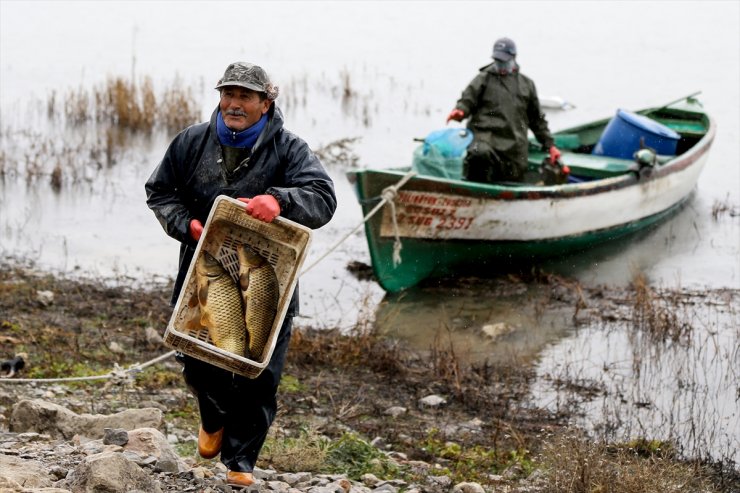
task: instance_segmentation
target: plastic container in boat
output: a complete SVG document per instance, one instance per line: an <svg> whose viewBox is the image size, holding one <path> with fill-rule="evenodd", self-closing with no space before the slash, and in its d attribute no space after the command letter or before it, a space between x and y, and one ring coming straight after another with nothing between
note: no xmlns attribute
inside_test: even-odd
<svg viewBox="0 0 740 493"><path fill-rule="evenodd" d="M633 159L634 153L641 148L641 138L644 146L653 148L660 155L675 155L680 135L668 127L645 116L619 109L615 117L610 120L592 152L595 155L601 155L625 159Z"/></svg>

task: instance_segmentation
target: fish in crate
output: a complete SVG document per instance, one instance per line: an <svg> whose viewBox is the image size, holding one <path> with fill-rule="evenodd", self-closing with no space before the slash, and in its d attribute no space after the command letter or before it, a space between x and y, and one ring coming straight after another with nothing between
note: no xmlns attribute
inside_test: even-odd
<svg viewBox="0 0 740 493"><path fill-rule="evenodd" d="M239 283L245 309L245 319L248 336L248 351L252 359L260 360L266 346L277 311L279 296L279 284L275 271L268 261L247 245L241 245L237 250L239 261Z"/></svg>
<svg viewBox="0 0 740 493"><path fill-rule="evenodd" d="M236 249L239 260L239 276L238 283L234 281L227 269L210 253L203 251L196 261L195 270L196 290L189 302L189 306L194 309L195 316L189 322L189 329L206 328L215 346L240 356L256 360L261 359L268 340L277 311L279 296L279 285L274 269L267 260L247 245L243 244Z"/></svg>

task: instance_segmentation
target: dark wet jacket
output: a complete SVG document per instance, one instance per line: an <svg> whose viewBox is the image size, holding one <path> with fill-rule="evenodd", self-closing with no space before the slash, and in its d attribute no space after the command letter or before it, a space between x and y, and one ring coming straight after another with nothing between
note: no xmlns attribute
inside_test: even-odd
<svg viewBox="0 0 740 493"><path fill-rule="evenodd" d="M232 173L228 173L223 165L222 149L216 133L217 107L212 115L210 121L190 126L175 137L162 160L146 183L147 202L167 234L181 243L178 275L175 283L172 301L174 305L181 290L197 244L189 235L189 224L192 219L198 219L205 225L210 210L217 196L222 194L235 198L268 194L276 197L281 209L280 216L314 229L323 226L331 219L336 208L336 199L333 183L318 159L303 140L283 127L284 120L281 111L273 104L268 112L268 123L252 149L252 153ZM297 287L288 311L288 315L294 315L297 309Z"/></svg>
<svg viewBox="0 0 740 493"><path fill-rule="evenodd" d="M522 168L526 168L528 155L528 128L532 130L537 140L547 149L554 144L544 115L541 110L534 82L519 72L508 75L499 75L493 63L481 68L479 73L470 83L463 92L461 98L457 101L456 108L462 110L468 119L467 125L473 132L474 138L487 140L503 160L516 163Z"/></svg>

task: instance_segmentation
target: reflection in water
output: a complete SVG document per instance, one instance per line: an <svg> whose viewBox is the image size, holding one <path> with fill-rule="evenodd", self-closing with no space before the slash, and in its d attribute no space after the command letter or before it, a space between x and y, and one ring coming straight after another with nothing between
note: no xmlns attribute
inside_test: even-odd
<svg viewBox="0 0 740 493"><path fill-rule="evenodd" d="M486 360L516 364L531 362L545 345L560 339L572 326L574 305L552 303L553 290L551 286L523 282L514 277L500 277L490 279L472 278L436 281L412 288L400 294L386 295L376 311L376 325L383 333L406 341L419 350L426 350L441 346L454 348L454 353L463 361L477 364Z"/></svg>

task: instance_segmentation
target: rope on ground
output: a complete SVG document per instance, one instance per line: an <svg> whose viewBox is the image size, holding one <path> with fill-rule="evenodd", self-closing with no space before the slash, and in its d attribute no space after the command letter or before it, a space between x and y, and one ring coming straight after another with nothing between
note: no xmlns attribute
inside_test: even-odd
<svg viewBox="0 0 740 493"><path fill-rule="evenodd" d="M363 219L360 223L330 248L321 256L301 272L301 275L305 274L326 257L364 225L367 221L379 211L386 202L390 203L392 210L395 237L393 259L395 265L400 262L400 256L401 244L396 223L395 206L393 201L397 195L398 190L410 179L418 173L412 170L405 175L394 185L389 186L384 189L381 194L382 199ZM395 261L398 257L398 262Z"/></svg>
<svg viewBox="0 0 740 493"><path fill-rule="evenodd" d="M0 378L0 384L5 383L54 383L73 382L103 380L110 379L112 384L124 384L133 382L136 374L140 372L145 368L164 360L174 355L176 352L174 350L154 358L142 364L135 364L126 369L121 368L116 364L114 364L114 369L105 374L89 376L79 377L42 378L38 379L28 378Z"/></svg>
<svg viewBox="0 0 740 493"><path fill-rule="evenodd" d="M119 368L118 364L114 364L114 369L105 374L99 375L80 377L43 378L39 379L25 378L0 378L0 384L5 383L57 383L102 380L111 380L110 384L117 384L121 385L131 383L135 380L135 375L147 367L153 365L174 355L177 352L173 350L150 360L142 364L135 364L126 369ZM394 200L400 188L410 179L418 173L414 171L409 171L394 185L386 187L381 194L382 199L363 219L360 223L308 267L303 270L300 275L304 274L326 257L353 234L381 209L385 203L389 203L391 209L395 240L393 250L393 260L394 266L400 264L401 260L400 253L402 247L397 226Z"/></svg>

